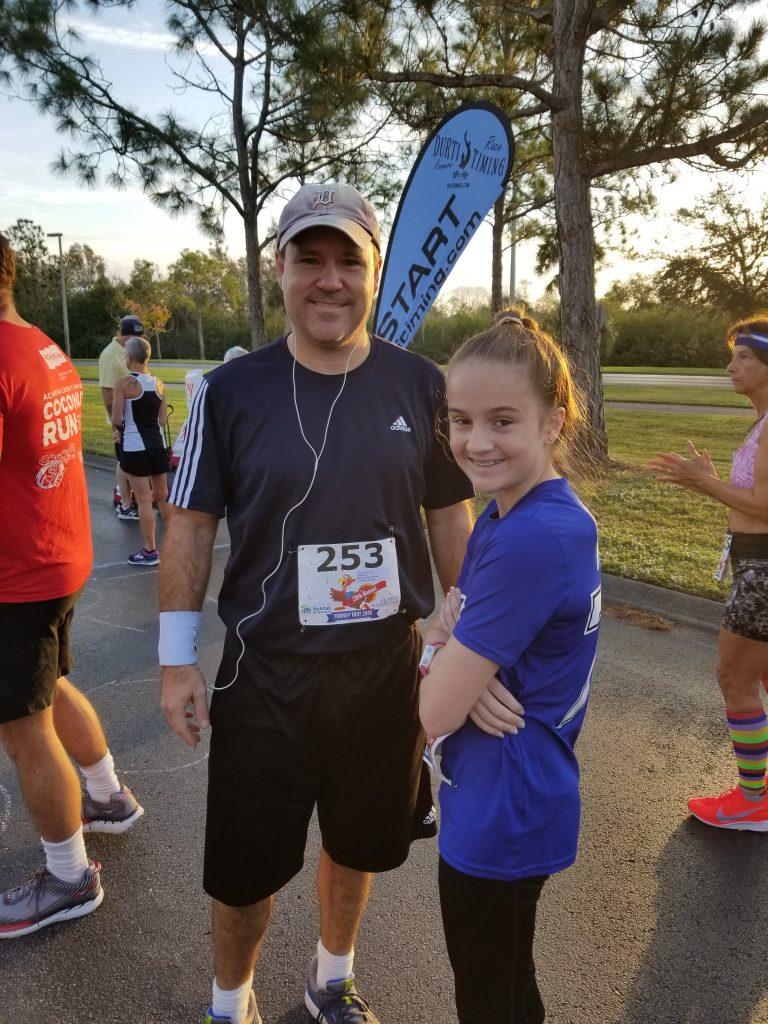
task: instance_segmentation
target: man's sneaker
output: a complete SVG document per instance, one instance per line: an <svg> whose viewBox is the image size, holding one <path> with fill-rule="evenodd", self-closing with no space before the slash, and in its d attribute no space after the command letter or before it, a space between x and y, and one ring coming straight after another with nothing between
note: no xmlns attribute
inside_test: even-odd
<svg viewBox="0 0 768 1024"><path fill-rule="evenodd" d="M82 826L84 832L120 834L128 831L145 812L130 789L123 785L120 790L112 795L109 801L101 802L94 800L86 789L83 795L82 816Z"/></svg>
<svg viewBox="0 0 768 1024"><path fill-rule="evenodd" d="M330 981L326 988L319 988L317 982L317 957L313 957L310 966L310 972L305 995L305 1005L311 1017L323 1024L380 1024L367 1003L356 991L353 975L349 977Z"/></svg>
<svg viewBox="0 0 768 1024"><path fill-rule="evenodd" d="M157 549L150 551L144 548L134 554L128 556L128 562L133 565L142 566L155 566L159 564L159 553Z"/></svg>
<svg viewBox="0 0 768 1024"><path fill-rule="evenodd" d="M38 871L27 883L6 892L0 896L0 939L9 939L26 935L52 924L85 916L98 908L103 900L103 890L100 883L101 864L91 861L78 882L68 883L51 874L45 868Z"/></svg>
<svg viewBox="0 0 768 1024"><path fill-rule="evenodd" d="M251 991L250 996L248 1012L244 1024L263 1024L257 1008L255 994ZM232 1018L228 1016L215 1016L211 1008L209 1008L203 1024L232 1024Z"/></svg>
<svg viewBox="0 0 768 1024"><path fill-rule="evenodd" d="M117 506L116 510L117 518L122 520L131 521L138 521L139 517L138 506L134 503L127 507L125 507L122 503Z"/></svg>
<svg viewBox="0 0 768 1024"><path fill-rule="evenodd" d="M692 815L706 824L717 828L768 832L768 796L754 802L745 798L740 787L736 785L734 789L714 797L706 797L694 798L688 801L688 807Z"/></svg>

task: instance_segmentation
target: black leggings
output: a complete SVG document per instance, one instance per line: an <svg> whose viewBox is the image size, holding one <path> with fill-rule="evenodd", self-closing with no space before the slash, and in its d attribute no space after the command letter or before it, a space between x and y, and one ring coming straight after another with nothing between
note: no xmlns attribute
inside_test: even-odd
<svg viewBox="0 0 768 1024"><path fill-rule="evenodd" d="M544 1024L545 1011L537 985L533 955L533 944L537 903L548 875L507 882L470 876L455 870L441 858L439 865L439 887L444 930L451 965L454 973L457 1011L459 1024Z"/></svg>

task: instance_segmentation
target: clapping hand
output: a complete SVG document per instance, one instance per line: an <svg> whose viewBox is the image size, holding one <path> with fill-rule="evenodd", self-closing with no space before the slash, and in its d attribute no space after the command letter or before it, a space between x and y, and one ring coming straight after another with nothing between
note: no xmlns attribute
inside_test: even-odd
<svg viewBox="0 0 768 1024"><path fill-rule="evenodd" d="M656 479L668 483L673 483L693 491L698 491L706 478L716 476L710 453L706 448L699 453L693 443L688 440L687 445L689 454L687 458L674 452L659 452L648 464Z"/></svg>

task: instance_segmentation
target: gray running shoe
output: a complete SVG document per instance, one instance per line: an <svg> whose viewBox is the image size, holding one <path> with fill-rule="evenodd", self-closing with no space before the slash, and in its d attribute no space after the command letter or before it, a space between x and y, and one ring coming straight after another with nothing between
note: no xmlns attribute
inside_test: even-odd
<svg viewBox="0 0 768 1024"><path fill-rule="evenodd" d="M158 565L160 560L158 550L148 551L145 547L132 555L128 556L127 560L131 565L146 566L153 566Z"/></svg>
<svg viewBox="0 0 768 1024"><path fill-rule="evenodd" d="M305 1005L311 1017L322 1024L380 1024L367 1003L356 991L353 975L347 978L337 979L329 982L326 988L319 988L317 982L317 957L313 957L310 966L310 972L305 995Z"/></svg>
<svg viewBox="0 0 768 1024"><path fill-rule="evenodd" d="M138 506L134 503L127 507L121 504L116 507L116 514L118 519L128 521L139 521L139 517Z"/></svg>
<svg viewBox="0 0 768 1024"><path fill-rule="evenodd" d="M51 874L45 869L41 869L27 882L2 894L0 898L0 939L10 939L29 934L52 924L81 917L91 913L100 906L104 894L100 882L101 864L91 861L77 883L68 883Z"/></svg>
<svg viewBox="0 0 768 1024"><path fill-rule="evenodd" d="M244 1024L263 1024L257 1008L255 994L251 991L250 995L248 1011ZM214 1016L210 1007L204 1020L204 1024L232 1024L232 1017Z"/></svg>
<svg viewBox="0 0 768 1024"><path fill-rule="evenodd" d="M86 788L83 795L82 820L84 832L120 834L128 831L145 812L129 788L123 785L119 791L113 794L108 802L98 802L91 797Z"/></svg>

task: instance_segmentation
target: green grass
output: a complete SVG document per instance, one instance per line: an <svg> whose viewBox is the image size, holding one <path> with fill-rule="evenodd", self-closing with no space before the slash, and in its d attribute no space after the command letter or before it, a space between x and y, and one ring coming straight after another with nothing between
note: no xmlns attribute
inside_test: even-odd
<svg viewBox="0 0 768 1024"><path fill-rule="evenodd" d="M610 453L616 465L605 473L601 480L582 489L583 496L598 519L603 567L607 572L714 599L722 599L727 592L727 584L717 583L713 577L726 528L726 509L714 501L673 486L656 482L644 467L657 450L685 453L688 438L699 448L709 447L719 475L727 478L732 452L741 444L750 423L743 417L672 414L659 414L652 411L608 410L606 415Z"/></svg>
<svg viewBox="0 0 768 1024"><path fill-rule="evenodd" d="M714 582L713 573L720 551L726 523L726 510L716 503L678 488L656 482L644 467L657 450L684 452L688 438L699 447L708 447L721 477L727 476L732 452L742 441L749 423L743 416L661 413L645 410L607 410L606 417L612 463L599 479L577 489L598 520L603 568L610 573L709 598L723 599L728 586ZM107 456L115 455L110 431L106 423L99 387L86 384L83 417L83 450ZM171 427L174 437L183 420L183 410L179 406ZM476 511L480 512L487 499L476 498Z"/></svg>
<svg viewBox="0 0 768 1024"><path fill-rule="evenodd" d="M115 454L111 428L107 423L106 412L102 401L100 387L85 383L84 387L83 422L83 448L85 452L114 458ZM170 430L173 441L187 416L187 408L183 393L178 392L169 397L174 410L170 418Z"/></svg>
<svg viewBox="0 0 768 1024"><path fill-rule="evenodd" d="M625 366L602 366L602 373L642 374L665 375L726 376L725 369L708 367L702 368L680 367Z"/></svg>
<svg viewBox="0 0 768 1024"><path fill-rule="evenodd" d="M715 582L713 575L725 534L726 510L717 503L677 487L656 482L645 467L656 451L674 450L684 454L688 438L699 447L708 447L721 477L727 476L732 452L742 441L750 421L740 416L708 416L704 414L657 413L646 410L607 410L606 417L612 465L596 481L576 487L598 522L603 570L609 573L708 598L724 599L728 585ZM485 499L476 499L477 512L485 506Z"/></svg>
<svg viewBox="0 0 768 1024"><path fill-rule="evenodd" d="M191 367L185 364L184 368L169 368L162 366L158 368L157 376L166 384L179 383L184 383L187 370ZM95 363L89 364L85 364L75 361L75 365L83 382L93 383L98 384L98 365ZM197 364L202 368L209 366L212 368L220 363L212 363L210 364ZM151 363L150 370L152 370Z"/></svg>
<svg viewBox="0 0 768 1024"><path fill-rule="evenodd" d="M679 405L698 405L743 408L750 408L748 400L729 389L683 386L620 384L608 384L603 387L606 401L644 402L674 404Z"/></svg>
<svg viewBox="0 0 768 1024"><path fill-rule="evenodd" d="M106 411L103 404L99 387L85 384L83 389L84 393L82 429L83 427L83 451L90 453L114 457L115 453L111 428L108 424Z"/></svg>

